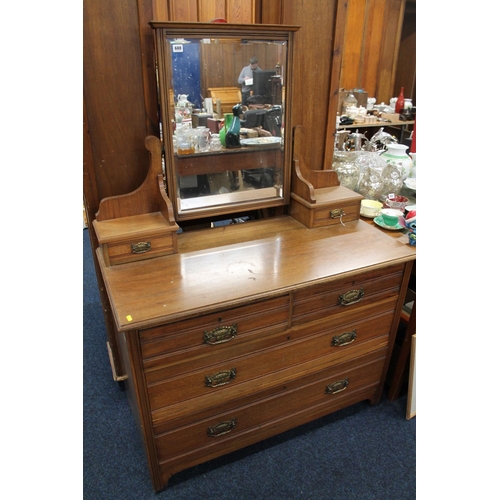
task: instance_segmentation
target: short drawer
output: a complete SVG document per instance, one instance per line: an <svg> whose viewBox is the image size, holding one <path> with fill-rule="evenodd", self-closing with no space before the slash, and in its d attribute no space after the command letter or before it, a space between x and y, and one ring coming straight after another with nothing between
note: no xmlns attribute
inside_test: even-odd
<svg viewBox="0 0 500 500"><path fill-rule="evenodd" d="M301 324L323 318L337 313L343 310L361 307L365 305L379 301L385 298L398 295L400 290L403 275L404 265L398 265L390 268L362 274L356 277L341 281L337 281L309 287L296 292L293 297L292 314L292 325Z"/></svg>
<svg viewBox="0 0 500 500"><path fill-rule="evenodd" d="M339 224L356 220L358 220L360 215L360 200L357 200L339 204L337 203L327 206L318 207L313 210L312 228L325 226Z"/></svg>
<svg viewBox="0 0 500 500"><path fill-rule="evenodd" d="M229 346L240 345L252 339L285 330L288 326L290 311L290 298L288 294L279 297L213 313L141 331L140 335L141 349L145 370L153 369L175 361L172 357L181 358L199 356L205 354L215 357L220 351L224 358L224 351Z"/></svg>
<svg viewBox="0 0 500 500"><path fill-rule="evenodd" d="M178 253L177 236L178 225L167 221L161 211L98 221L96 218L93 223L98 241L102 249L104 261L106 266L122 264Z"/></svg>
<svg viewBox="0 0 500 500"><path fill-rule="evenodd" d="M126 242L108 243L102 245L105 260L109 258L109 265L116 265L138 261L175 253L176 244L175 239L175 233L170 233L151 236L146 238L134 239Z"/></svg>
<svg viewBox="0 0 500 500"><path fill-rule="evenodd" d="M226 451L227 442L243 439L256 440L262 439L260 433L264 427L274 427L285 421L300 421L301 415L308 421L307 414L312 412L327 413L332 410L332 406L341 407L344 400L352 404L352 397L365 391L365 395L374 391L379 385L384 365L386 349L383 349L358 359L324 370L288 386L283 386L278 394L255 402L249 405L239 406L237 400L233 409L175 429L168 432L157 434L155 439L159 464L173 460L178 456L188 453L198 453L203 449L213 452L215 447Z"/></svg>
<svg viewBox="0 0 500 500"><path fill-rule="evenodd" d="M315 189L314 194L315 201L311 202L294 193L291 194L290 215L308 228L312 228L335 225L358 220L360 215L360 206L363 196L340 185L323 188Z"/></svg>
<svg viewBox="0 0 500 500"><path fill-rule="evenodd" d="M318 371L327 366L331 366L387 345L393 318L393 308L391 303L387 310L367 319L361 318L353 322L332 328L328 322L320 322L312 326L307 326L309 336L293 341L293 332L277 347L266 349L177 376L168 365L155 372L146 374L151 410L165 409L165 414L176 411L173 405L190 399L196 400L198 408L212 406L229 401L235 397L239 397L289 381L309 371Z"/></svg>

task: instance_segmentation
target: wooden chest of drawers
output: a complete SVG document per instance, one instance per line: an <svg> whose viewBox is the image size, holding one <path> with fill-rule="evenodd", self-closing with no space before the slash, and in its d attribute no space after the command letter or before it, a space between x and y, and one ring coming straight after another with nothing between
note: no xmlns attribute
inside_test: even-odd
<svg viewBox="0 0 500 500"><path fill-rule="evenodd" d="M154 488L158 491L166 486L171 475L181 470L248 445L365 399L377 403L380 397L415 250L361 221L310 230L288 216L277 220L260 221L179 236L179 254L135 263L105 267L99 248L98 255L119 334L120 353L127 370L127 382L134 412L142 430Z"/></svg>

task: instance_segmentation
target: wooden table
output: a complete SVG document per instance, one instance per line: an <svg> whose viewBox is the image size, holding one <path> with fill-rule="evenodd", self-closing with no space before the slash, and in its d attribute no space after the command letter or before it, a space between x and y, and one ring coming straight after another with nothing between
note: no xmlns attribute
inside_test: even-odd
<svg viewBox="0 0 500 500"><path fill-rule="evenodd" d="M250 170L260 168L275 168L282 169L283 161L283 154L280 143L275 144L255 146L243 146L239 148L224 148L219 151L215 151L185 155L175 155L175 165L176 171L180 176L199 175L218 173L226 171L231 171Z"/></svg>

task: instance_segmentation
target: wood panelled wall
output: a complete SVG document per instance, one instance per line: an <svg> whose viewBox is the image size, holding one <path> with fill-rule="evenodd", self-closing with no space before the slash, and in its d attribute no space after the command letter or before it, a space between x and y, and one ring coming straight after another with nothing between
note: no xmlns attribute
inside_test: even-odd
<svg viewBox="0 0 500 500"><path fill-rule="evenodd" d="M331 167L338 90L342 87L362 87L379 100L388 100L393 94L405 0L83 0L83 37L84 143L83 176L84 198L92 244L97 245L92 225L100 200L105 197L131 192L143 182L148 166L148 156L143 143L148 134L159 135L153 33L148 24L150 20L196 21L210 21L215 18L224 18L229 22L242 23L288 24L301 26L295 37L292 124L304 126L307 137L303 154L307 161L302 167L305 177L308 170ZM100 286L103 305L107 320L108 335L118 376L122 370L114 348L115 336L108 310L104 287Z"/></svg>
<svg viewBox="0 0 500 500"><path fill-rule="evenodd" d="M254 56L258 58L260 68L265 69L274 70L277 63L282 63L284 56L284 50L282 45L277 44L272 47L276 50L271 50L270 46L254 44L244 45L227 40L222 43L201 44L200 49L201 77L201 92L204 97L209 97L208 88L213 87L240 87L237 81L240 72L243 67L249 64L249 59ZM286 68L283 67L283 74L286 74Z"/></svg>

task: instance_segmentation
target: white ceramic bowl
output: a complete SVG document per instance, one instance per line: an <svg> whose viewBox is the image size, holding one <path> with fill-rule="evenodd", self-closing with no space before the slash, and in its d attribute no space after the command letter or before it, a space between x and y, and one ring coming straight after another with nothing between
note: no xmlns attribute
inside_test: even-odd
<svg viewBox="0 0 500 500"><path fill-rule="evenodd" d="M375 200L363 199L361 202L361 206L360 211L361 215L368 217L375 217L380 211L383 206L383 204Z"/></svg>
<svg viewBox="0 0 500 500"><path fill-rule="evenodd" d="M404 180L404 183L409 189L417 191L416 190L416 178L408 178Z"/></svg>

